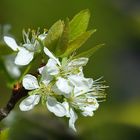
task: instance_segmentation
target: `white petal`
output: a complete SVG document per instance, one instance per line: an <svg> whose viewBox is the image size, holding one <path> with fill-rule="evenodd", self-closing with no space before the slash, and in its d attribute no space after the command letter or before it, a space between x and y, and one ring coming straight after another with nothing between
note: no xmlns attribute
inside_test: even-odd
<svg viewBox="0 0 140 140"><path fill-rule="evenodd" d="M90 105L85 107L83 113L82 111L83 116L93 116L94 112L93 114L93 111L97 110L98 107L95 107L94 105Z"/></svg>
<svg viewBox="0 0 140 140"><path fill-rule="evenodd" d="M33 58L34 52L31 52L24 48L20 48L20 49L17 55L15 60L15 64L20 65L25 65L29 64L32 60Z"/></svg>
<svg viewBox="0 0 140 140"><path fill-rule="evenodd" d="M70 108L69 103L65 101L65 102L62 103L62 104L66 110L66 115L64 116L69 117L70 117Z"/></svg>
<svg viewBox="0 0 140 140"><path fill-rule="evenodd" d="M78 67L85 66L87 64L88 60L88 58L82 57L81 58L75 59L71 61L70 62L68 65L68 67Z"/></svg>
<svg viewBox="0 0 140 140"><path fill-rule="evenodd" d="M20 48L19 47L16 42L15 39L12 38L7 36L4 36L4 40L9 47L13 50L16 51Z"/></svg>
<svg viewBox="0 0 140 140"><path fill-rule="evenodd" d="M21 111L28 111L34 108L34 106L38 104L40 100L40 96L38 95L32 95L28 97L23 100L20 104L20 106L19 106Z"/></svg>
<svg viewBox="0 0 140 140"><path fill-rule="evenodd" d="M93 104L89 104L86 106L80 109L84 111L81 113L85 116L93 116L94 113L92 112L98 109L99 105L96 99L92 99L95 101L91 101L95 103Z"/></svg>
<svg viewBox="0 0 140 140"><path fill-rule="evenodd" d="M60 77L60 79L59 77L54 87L53 88L54 92L55 92L61 95L62 94L67 97L69 96L73 89L73 87L74 86L70 85L69 81L65 79Z"/></svg>
<svg viewBox="0 0 140 140"><path fill-rule="evenodd" d="M64 106L53 97L48 97L47 100L47 106L48 110L56 115L56 116L61 117L65 116L66 112L66 110Z"/></svg>
<svg viewBox="0 0 140 140"><path fill-rule="evenodd" d="M91 78L85 78L81 76L77 75L70 75L68 78L70 81L75 87L74 92L76 95L77 96L80 94L81 91L83 93L89 91L90 87L91 89L93 84L93 79ZM79 94L78 93L79 91Z"/></svg>
<svg viewBox="0 0 140 140"><path fill-rule="evenodd" d="M23 87L28 90L31 90L39 88L38 82L35 76L33 76L29 74L28 74L24 76L23 81Z"/></svg>
<svg viewBox="0 0 140 140"><path fill-rule="evenodd" d="M59 66L61 65L58 59L59 58L57 58L45 47L44 46L44 51L46 55L55 60Z"/></svg>
<svg viewBox="0 0 140 140"><path fill-rule="evenodd" d="M59 73L59 69L57 63L54 59L49 59L47 64L46 67L46 71L51 75L57 75Z"/></svg>
<svg viewBox="0 0 140 140"><path fill-rule="evenodd" d="M14 78L18 78L21 74L19 67L20 66L18 66L14 63L15 57L14 55L8 55L4 57L4 62L6 69L11 77Z"/></svg>
<svg viewBox="0 0 140 140"><path fill-rule="evenodd" d="M46 78L42 76L41 78L41 82L42 82L46 85L48 85L50 82L51 80L52 82L53 78L51 75L47 75Z"/></svg>
<svg viewBox="0 0 140 140"><path fill-rule="evenodd" d="M69 127L73 129L75 131L76 131L75 124L76 121L78 117L77 115L71 107L70 112L70 116L69 123Z"/></svg>
<svg viewBox="0 0 140 140"><path fill-rule="evenodd" d="M90 106L86 107L85 106L84 112L83 110L82 115L86 117L89 116L93 116L94 114L92 110L92 107L88 107Z"/></svg>
<svg viewBox="0 0 140 140"><path fill-rule="evenodd" d="M39 68L38 71L41 75L45 67L44 65L43 67Z"/></svg>
<svg viewBox="0 0 140 140"><path fill-rule="evenodd" d="M53 78L53 76L48 73L47 70L47 66L44 66L39 69L39 73L41 74L41 82L42 82L47 85L48 85Z"/></svg>

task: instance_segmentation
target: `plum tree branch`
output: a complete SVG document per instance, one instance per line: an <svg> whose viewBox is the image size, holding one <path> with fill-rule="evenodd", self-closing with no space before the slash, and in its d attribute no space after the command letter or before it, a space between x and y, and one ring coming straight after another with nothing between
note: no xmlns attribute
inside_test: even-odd
<svg viewBox="0 0 140 140"><path fill-rule="evenodd" d="M28 92L28 90L27 90L19 83L18 83L14 85L11 97L10 98L5 107L1 108L0 109L0 121L7 117L10 112L15 106L20 99L26 96L27 96Z"/></svg>

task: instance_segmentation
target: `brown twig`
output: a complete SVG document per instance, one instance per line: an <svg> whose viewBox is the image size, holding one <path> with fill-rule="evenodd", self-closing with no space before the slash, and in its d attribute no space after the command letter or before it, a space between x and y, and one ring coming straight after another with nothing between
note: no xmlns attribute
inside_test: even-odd
<svg viewBox="0 0 140 140"><path fill-rule="evenodd" d="M1 108L0 109L0 121L7 117L10 112L14 107L19 100L24 97L27 96L28 92L20 83L16 83L18 84L15 84L13 89L12 94L8 102L5 107Z"/></svg>

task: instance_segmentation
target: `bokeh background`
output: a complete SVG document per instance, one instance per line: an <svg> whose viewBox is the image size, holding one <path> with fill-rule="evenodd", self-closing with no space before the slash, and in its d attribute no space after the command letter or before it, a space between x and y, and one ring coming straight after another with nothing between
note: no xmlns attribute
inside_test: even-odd
<svg viewBox="0 0 140 140"><path fill-rule="evenodd" d="M82 10L88 8L91 13L91 17L89 29L97 28L97 31L82 48L83 51L97 44L104 43L107 45L94 54L87 66L85 72L87 77L92 77L96 79L103 75L106 81L106 85L108 85L106 102L100 103L100 107L96 112L94 117L90 118L80 117L76 124L78 131L76 134L69 130L65 119L59 118L47 113L46 109L38 107L34 110L27 113L19 111L18 105L10 115L7 120L1 122L0 127L5 128L10 127L9 136L10 134L10 140L63 140L73 139L88 140L140 140L140 1L138 0L60 0L0 0L0 25L10 24L12 28L11 27L10 33L19 41L23 40L21 32L23 28L49 28L53 23L59 19L65 19L67 16L71 18L77 13ZM0 107L6 103L10 95L10 89L7 88L5 75L1 72L0 79ZM2 32L1 35L1 40L2 38Z"/></svg>

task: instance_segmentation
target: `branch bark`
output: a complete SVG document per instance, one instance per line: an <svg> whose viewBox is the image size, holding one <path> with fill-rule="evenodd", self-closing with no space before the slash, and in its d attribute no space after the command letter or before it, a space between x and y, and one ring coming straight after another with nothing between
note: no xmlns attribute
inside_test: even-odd
<svg viewBox="0 0 140 140"><path fill-rule="evenodd" d="M20 83L16 83L18 84L15 84L13 89L12 94L10 98L5 107L1 108L0 109L0 121L7 117L10 112L15 106L20 99L26 96L27 96L28 92L28 90L26 90Z"/></svg>

